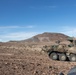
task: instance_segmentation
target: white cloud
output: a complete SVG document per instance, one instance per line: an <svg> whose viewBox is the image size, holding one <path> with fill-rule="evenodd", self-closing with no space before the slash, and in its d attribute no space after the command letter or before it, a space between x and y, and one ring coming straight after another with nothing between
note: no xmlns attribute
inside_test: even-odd
<svg viewBox="0 0 76 75"><path fill-rule="evenodd" d="M5 41L16 40L23 40L31 37L37 34L36 32L31 32L27 30L35 27L32 25L28 25L26 26L0 26L0 41L7 42Z"/></svg>
<svg viewBox="0 0 76 75"><path fill-rule="evenodd" d="M76 37L76 27L66 26L62 28L63 31L61 32L67 35Z"/></svg>
<svg viewBox="0 0 76 75"><path fill-rule="evenodd" d="M0 29L9 29L20 28L34 28L34 26L30 25L26 25L28 26L0 26Z"/></svg>
<svg viewBox="0 0 76 75"><path fill-rule="evenodd" d="M12 33L0 35L0 41L4 42L12 40L17 40L15 41L27 39L37 34L36 32L15 32L17 33Z"/></svg>
<svg viewBox="0 0 76 75"><path fill-rule="evenodd" d="M0 29L11 28L19 28L19 26L0 26Z"/></svg>
<svg viewBox="0 0 76 75"><path fill-rule="evenodd" d="M34 28L34 26L33 26L29 25L31 26L26 26L26 28Z"/></svg>

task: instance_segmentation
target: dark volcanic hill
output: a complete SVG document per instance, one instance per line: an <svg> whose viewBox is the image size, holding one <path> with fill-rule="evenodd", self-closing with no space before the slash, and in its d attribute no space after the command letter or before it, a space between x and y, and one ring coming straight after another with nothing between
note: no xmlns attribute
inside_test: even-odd
<svg viewBox="0 0 76 75"><path fill-rule="evenodd" d="M58 40L63 41L65 41L69 36L66 35L61 33L52 33L44 32L46 33L39 34L33 37L26 40L22 40L25 42L49 42Z"/></svg>

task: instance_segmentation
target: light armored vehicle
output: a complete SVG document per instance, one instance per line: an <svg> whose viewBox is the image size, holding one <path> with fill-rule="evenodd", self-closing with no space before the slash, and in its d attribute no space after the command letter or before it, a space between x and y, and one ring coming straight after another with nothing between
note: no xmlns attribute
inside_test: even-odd
<svg viewBox="0 0 76 75"><path fill-rule="evenodd" d="M67 60L67 59L71 61L76 61L76 38L72 37L71 37L67 39L69 40L68 41L71 43L67 45L65 44L60 44L60 40L59 42L58 40L56 45L52 45L50 50L49 50L48 54L51 59L55 60L59 59L57 60L63 61Z"/></svg>

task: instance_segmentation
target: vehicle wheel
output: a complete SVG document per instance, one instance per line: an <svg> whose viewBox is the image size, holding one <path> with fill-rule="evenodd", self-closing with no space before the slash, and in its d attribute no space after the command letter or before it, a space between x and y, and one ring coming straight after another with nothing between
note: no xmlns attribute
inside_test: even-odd
<svg viewBox="0 0 76 75"><path fill-rule="evenodd" d="M58 57L57 53L54 52L50 54L49 57L54 60L57 60L58 58Z"/></svg>
<svg viewBox="0 0 76 75"><path fill-rule="evenodd" d="M65 61L67 58L65 54L60 54L59 57L60 62L61 61Z"/></svg>
<svg viewBox="0 0 76 75"><path fill-rule="evenodd" d="M76 55L72 54L71 54L69 58L69 60L73 62L76 61Z"/></svg>

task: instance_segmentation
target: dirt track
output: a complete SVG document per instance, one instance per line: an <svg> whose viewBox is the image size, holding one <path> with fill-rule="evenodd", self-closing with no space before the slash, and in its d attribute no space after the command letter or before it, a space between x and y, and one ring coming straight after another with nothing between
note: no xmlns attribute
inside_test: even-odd
<svg viewBox="0 0 76 75"><path fill-rule="evenodd" d="M26 48L27 48L24 44L24 46L22 45L23 50L22 48L21 50L21 45L16 44L12 45L12 44L7 45L6 43L5 45L3 44L1 45L0 46L0 75L59 75L60 72L64 72L66 74L72 67L76 66L76 62L71 62L67 61L63 62L65 61L55 61L50 59L46 53L35 50L36 51L32 50L31 52L31 49L32 47L29 48L29 46L27 50ZM10 45L10 48L9 46ZM34 47L33 48L34 50Z"/></svg>
<svg viewBox="0 0 76 75"><path fill-rule="evenodd" d="M4 55L0 54L0 75L57 75L61 72L64 72L66 74L70 68L76 65L76 63L74 62L69 62L65 61L67 62L55 61L48 58L47 54L38 52L34 51L36 52L32 51L27 51L27 50L22 54L17 55L19 54L16 55L14 54L15 55L11 54L13 55Z"/></svg>

